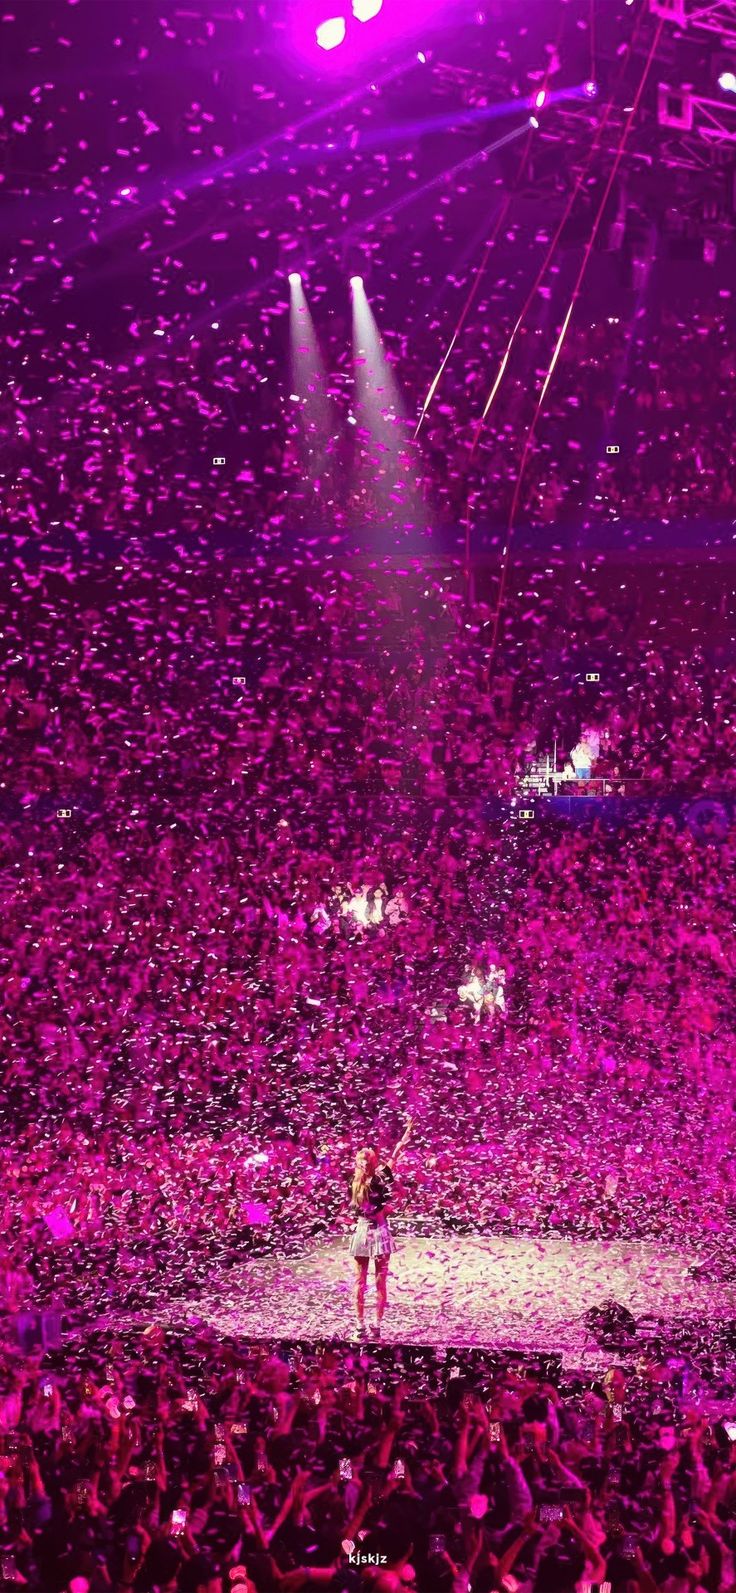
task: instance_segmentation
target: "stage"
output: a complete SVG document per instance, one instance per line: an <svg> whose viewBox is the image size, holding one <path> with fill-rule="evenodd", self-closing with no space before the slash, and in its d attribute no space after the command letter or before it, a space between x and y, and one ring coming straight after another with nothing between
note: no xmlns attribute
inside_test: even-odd
<svg viewBox="0 0 736 1593"><path fill-rule="evenodd" d="M736 1281L725 1285L707 1268L699 1278L687 1276L687 1269L696 1259L696 1253L647 1242L493 1236L444 1235L431 1237L403 1236L391 1263L388 1310L382 1339L407 1344L493 1347L561 1353L567 1363L576 1363L587 1348L584 1313L612 1297L638 1318L649 1316L673 1321L702 1316L715 1325L736 1316ZM155 1319L162 1324L203 1323L225 1336L312 1340L350 1337L355 1323L352 1301L353 1264L347 1253L347 1237L328 1240L300 1254L273 1254L245 1260L215 1278L207 1288L184 1299L161 1301ZM373 1280L368 1291L367 1320L372 1320Z"/></svg>

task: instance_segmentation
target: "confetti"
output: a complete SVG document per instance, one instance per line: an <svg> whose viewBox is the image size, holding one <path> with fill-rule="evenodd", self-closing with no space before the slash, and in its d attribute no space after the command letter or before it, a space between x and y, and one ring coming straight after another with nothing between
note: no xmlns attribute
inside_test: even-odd
<svg viewBox="0 0 736 1593"><path fill-rule="evenodd" d="M503 1588L732 1586L734 1062L736 674L733 667L734 305L718 276L656 293L595 257L566 330L568 255L516 185L524 139L481 161L452 117L478 87L440 64L428 90L451 118L439 141L401 119L413 64L354 87L294 75L263 8L174 8L169 17L69 2L60 33L49 6L4 15L3 191L10 204L0 332L3 560L0 632L0 957L2 964L2 1459L9 1496L1 1575L40 1588L294 1586L313 1568L334 1588ZM396 1252L381 1343L354 1340L350 1186L358 1152L389 1153L409 1115L415 1121L389 1193ZM506 101L567 64L564 52L505 20L482 93Z"/></svg>

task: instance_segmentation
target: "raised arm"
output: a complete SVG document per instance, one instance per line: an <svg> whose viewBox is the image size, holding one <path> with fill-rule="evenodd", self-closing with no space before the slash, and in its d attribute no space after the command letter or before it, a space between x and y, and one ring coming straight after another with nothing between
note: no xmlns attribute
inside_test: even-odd
<svg viewBox="0 0 736 1593"><path fill-rule="evenodd" d="M503 1584L504 1579L509 1576L524 1546L535 1536L541 1536L532 1510L523 1525L519 1533L511 1542L503 1554L499 1557L497 1568L498 1580Z"/></svg>
<svg viewBox="0 0 736 1593"><path fill-rule="evenodd" d="M403 1135L396 1145L391 1155L387 1158L386 1165L393 1171L397 1160L410 1138L413 1125L413 1120L410 1116L407 1121L407 1125Z"/></svg>

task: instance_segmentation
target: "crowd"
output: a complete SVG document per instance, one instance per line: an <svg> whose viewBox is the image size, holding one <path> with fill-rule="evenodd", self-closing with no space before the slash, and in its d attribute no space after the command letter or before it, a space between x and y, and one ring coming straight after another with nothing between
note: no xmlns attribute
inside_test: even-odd
<svg viewBox="0 0 736 1593"><path fill-rule="evenodd" d="M609 427L611 441L620 443L620 455L604 456L596 480L591 508L596 516L608 515L615 521L644 519L689 522L700 517L730 519L734 502L729 439L732 427L736 369L732 350L730 294L719 302L697 304L692 319L664 305L653 326L650 322L634 336L630 371L622 392L614 431Z"/></svg>
<svg viewBox="0 0 736 1593"><path fill-rule="evenodd" d="M4 1345L0 1479L0 1547L3 1581L45 1593L280 1593L317 1584L344 1593L471 1593L583 1593L606 1584L614 1593L726 1593L735 1586L734 1425L688 1403L676 1364L654 1345L626 1370L615 1364L592 1378L562 1372L559 1365L474 1352L399 1350L348 1354L337 1346L256 1346L195 1335L174 1336L154 1328L116 1338L99 1333L26 1357Z"/></svg>
<svg viewBox="0 0 736 1593"><path fill-rule="evenodd" d="M731 790L733 782L734 694L731 586L716 566L697 599L685 593L679 623L657 612L671 576L641 594L632 568L620 591L579 575L553 553L520 567L497 628L493 584L471 599L456 568L413 560L398 570L383 560L337 572L262 563L241 567L192 555L167 568L139 550L109 568L90 560L82 574L74 562L32 565L20 558L5 587L2 731L8 753L4 800L76 802L82 791L108 800L118 790L154 792L157 780L186 805L200 798L213 808L237 795L262 801L334 801L337 788L359 815L369 796L392 792L443 804L514 794L526 755L553 755L561 771L588 726L595 732L598 771L613 779L645 778L653 791Z"/></svg>
<svg viewBox="0 0 736 1593"><path fill-rule="evenodd" d="M537 761L545 754L568 779L590 776L608 782L610 789L633 792L634 787L651 795L669 792L727 792L733 789L734 751L733 673L725 653L718 660L708 656L696 640L686 656L670 644L612 647L598 643L595 674L602 682L600 703L590 704L590 684L582 677L542 708L533 731L533 753Z"/></svg>
<svg viewBox="0 0 736 1593"><path fill-rule="evenodd" d="M506 525L513 506L514 522L549 527L575 524L583 538L615 526L624 545L639 525L729 521L733 498L730 466L734 395L730 294L720 301L705 298L679 311L668 305L645 312L621 301L618 315L603 315L594 305L575 312L540 414L536 406L552 352L549 327L532 322L513 335L514 317L505 320L503 304L485 303L486 325L493 323L499 343L491 346L471 330L428 411L424 428L428 501L450 519L469 519L477 532L487 523ZM510 348L510 355L485 425L480 426L480 413ZM424 399L420 353L409 366L410 387Z"/></svg>

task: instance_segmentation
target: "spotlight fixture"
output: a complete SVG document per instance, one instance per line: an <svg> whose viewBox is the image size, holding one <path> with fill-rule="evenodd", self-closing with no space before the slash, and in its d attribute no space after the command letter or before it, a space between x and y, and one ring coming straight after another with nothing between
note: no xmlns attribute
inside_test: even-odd
<svg viewBox="0 0 736 1593"><path fill-rule="evenodd" d="M529 117L529 126L535 130L539 128L539 122L537 118L533 115Z"/></svg>
<svg viewBox="0 0 736 1593"><path fill-rule="evenodd" d="M534 105L536 109L542 109L546 103L547 95L546 90L542 89L536 93L534 100Z"/></svg>
<svg viewBox="0 0 736 1593"><path fill-rule="evenodd" d="M583 83L583 92L585 96L592 99L598 96L598 84L593 80L589 80Z"/></svg>
<svg viewBox="0 0 736 1593"><path fill-rule="evenodd" d="M317 43L322 50L329 51L336 48L343 43L346 35L346 25L344 17L334 17L325 20L316 27L315 34Z"/></svg>
<svg viewBox="0 0 736 1593"><path fill-rule="evenodd" d="M359 275L353 275L350 279L350 286L354 289L363 287L363 278Z"/></svg>
<svg viewBox="0 0 736 1593"><path fill-rule="evenodd" d="M736 94L736 72L729 70L725 70L719 76L718 81L718 85L722 91L729 93Z"/></svg>
<svg viewBox="0 0 736 1593"><path fill-rule="evenodd" d="M291 271L288 275L288 281L291 287L295 287L301 285L302 280L301 275L298 271Z"/></svg>
<svg viewBox="0 0 736 1593"><path fill-rule="evenodd" d="M383 0L352 0L352 4L353 14L357 21L362 22L367 22L374 19L380 12L383 4Z"/></svg>

